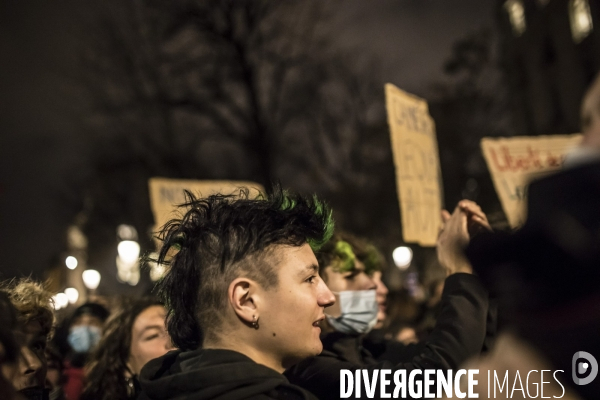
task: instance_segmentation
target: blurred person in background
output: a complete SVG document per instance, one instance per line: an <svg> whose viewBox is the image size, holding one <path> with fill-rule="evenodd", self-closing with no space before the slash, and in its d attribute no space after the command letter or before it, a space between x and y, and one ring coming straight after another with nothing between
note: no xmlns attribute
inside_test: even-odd
<svg viewBox="0 0 600 400"><path fill-rule="evenodd" d="M162 304L152 298L143 298L134 300L125 301L121 306L119 311L112 315L105 325L103 335L96 349L90 356L85 379L85 388L80 398L84 400L118 400L135 399L139 394L139 384L137 379L143 366L149 361L163 355L174 348L165 326L166 310Z"/></svg>
<svg viewBox="0 0 600 400"><path fill-rule="evenodd" d="M436 368L444 370L455 369L467 359L479 354L484 347L487 331L489 301L487 292L472 271L467 259L461 253L462 249L469 241L471 233L481 228L490 229L485 215L474 202L462 200L451 215L446 211L442 215L445 226L438 241L438 258L448 274L442 299L441 312L434 331L427 342L408 346L393 340L387 340L377 359L364 346L364 336L377 324L381 310L377 293L377 283L373 278L374 268L381 267L380 263L372 263L356 255L364 252L365 244L351 235L337 233L317 254L321 274L330 289L336 296L336 304L326 311L327 318L321 337L324 349L321 354L298 363L284 373L291 382L308 390L320 398L327 399L340 398L340 370L377 369L407 370ZM376 388L376 397L381 392Z"/></svg>
<svg viewBox="0 0 600 400"><path fill-rule="evenodd" d="M600 284L600 150L600 76L598 76L583 99L581 109L583 142L567 156L565 168L560 172L531 183L528 190L527 219L522 228L511 234L495 234L483 235L472 242L467 249L467 254L477 272L492 291L497 292L504 318L513 331L502 334L493 353L478 364L481 369L494 369L499 365L515 374L518 370L563 370L558 376L564 388L555 385L553 394L558 398L566 391L565 398L578 395L588 399L597 399L600 392L600 377L593 375L600 359ZM595 363L576 355L585 352L596 358ZM589 382L576 384L571 377L582 379L592 378Z"/></svg>
<svg viewBox="0 0 600 400"><path fill-rule="evenodd" d="M50 342L46 349L47 368L46 379L46 387L49 391L49 400L65 400L63 389L63 386L65 382L65 378L63 374L64 364L63 358L59 351Z"/></svg>
<svg viewBox="0 0 600 400"><path fill-rule="evenodd" d="M47 360L45 354L46 347L53 331L54 313L51 303L51 293L45 290L42 285L29 279L20 279L2 285L1 289L8 297L16 312L16 323L12 332L14 336L18 353L17 360L13 365L2 364L2 372L5 379L12 383L13 387L27 400L47 400L49 391L45 386L47 367Z"/></svg>
<svg viewBox="0 0 600 400"><path fill-rule="evenodd" d="M271 194L250 198L248 190L240 190L239 195L213 195L199 200L187 192L188 202L183 207L182 218L173 220L166 224L161 235L163 242L157 262L168 263L167 272L157 287L168 309L167 327L174 344L179 349L147 363L140 376L142 391L140 399L284 399L315 399L310 393L289 383L282 373L292 365L305 358L319 354L322 349L319 324L324 318L324 309L334 303L334 297L319 276L315 251L332 236L333 224L330 209L316 198L290 194L276 185Z"/></svg>
<svg viewBox="0 0 600 400"><path fill-rule="evenodd" d="M102 305L95 303L85 303L76 309L66 324L68 328L67 341L69 349L65 357L64 372L66 380L63 389L67 400L78 400L83 389L84 375L84 367L90 354L99 342L102 335L103 326L105 321L109 315L109 311Z"/></svg>
<svg viewBox="0 0 600 400"><path fill-rule="evenodd" d="M390 340L396 340L405 344L414 343L418 342L418 338L415 326L416 321L419 316L420 308L417 302L407 289L403 289L390 292L388 299L388 319L385 326L383 340L380 342L379 349L372 346L376 343L371 338L371 333L366 338L367 347L376 358L379 356L380 352L385 350L385 341Z"/></svg>

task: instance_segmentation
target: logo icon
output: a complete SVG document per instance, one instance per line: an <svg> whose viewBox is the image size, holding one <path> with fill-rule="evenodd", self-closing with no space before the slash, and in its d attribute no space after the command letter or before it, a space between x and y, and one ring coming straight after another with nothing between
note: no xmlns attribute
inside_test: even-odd
<svg viewBox="0 0 600 400"><path fill-rule="evenodd" d="M586 385L592 382L596 377L598 373L598 364L596 359L591 354L584 351L578 351L573 355L572 362L572 377L575 384L580 385ZM584 378L579 378L578 375L582 375L588 373L589 370L589 375Z"/></svg>

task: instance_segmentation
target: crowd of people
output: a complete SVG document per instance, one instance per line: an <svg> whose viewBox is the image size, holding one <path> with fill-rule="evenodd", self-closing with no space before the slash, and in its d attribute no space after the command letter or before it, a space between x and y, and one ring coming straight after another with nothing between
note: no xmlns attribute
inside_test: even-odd
<svg viewBox="0 0 600 400"><path fill-rule="evenodd" d="M514 233L493 232L482 209L472 201L462 200L452 212L442 211L442 226L436 247L439 264L447 271L445 281L432 284L432 305L436 312L426 334L402 338L408 324L391 321L385 310L392 298L381 277L386 263L377 249L367 240L335 228L330 208L318 198L293 194L275 185L273 192L253 199L244 189L236 196L216 195L198 199L188 192L181 218L169 221L159 234L163 244L155 261L169 267L156 287L157 298L124 299L115 307L86 302L57 328L50 293L30 278L5 282L0 291L0 396L4 399L100 400L233 399L340 399L342 371L372 371L455 370L469 364L480 369L533 370L562 370L567 378L577 373L571 357L579 351L600 355L600 154L600 78L592 85L582 104L584 142L569 156L564 171L530 184L527 223ZM589 382L547 387L558 398L599 398L600 378Z"/></svg>

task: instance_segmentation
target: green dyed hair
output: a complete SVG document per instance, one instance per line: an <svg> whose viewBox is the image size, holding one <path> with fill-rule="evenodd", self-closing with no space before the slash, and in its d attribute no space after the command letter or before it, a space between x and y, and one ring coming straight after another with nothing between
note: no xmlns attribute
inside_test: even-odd
<svg viewBox="0 0 600 400"><path fill-rule="evenodd" d="M375 246L357 237L346 232L338 232L316 253L319 264L321 275L324 276L323 272L326 267L331 266L335 272L339 272L343 273L352 271L355 267L356 259L364 264L366 273L371 276L374 272L383 270L384 260L380 253Z"/></svg>

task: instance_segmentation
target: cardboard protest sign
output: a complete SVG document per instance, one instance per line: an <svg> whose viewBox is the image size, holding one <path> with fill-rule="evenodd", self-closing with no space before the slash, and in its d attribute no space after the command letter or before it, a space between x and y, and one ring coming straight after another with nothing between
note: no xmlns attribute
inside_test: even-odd
<svg viewBox="0 0 600 400"><path fill-rule="evenodd" d="M571 135L560 135L529 137L493 138L482 138L481 143L482 151L492 177L494 185L510 225L514 228L522 225L526 219L527 187L528 183L561 168L564 158L568 151L578 144L582 139L582 135L578 134Z"/></svg>
<svg viewBox="0 0 600 400"><path fill-rule="evenodd" d="M199 197L207 197L213 194L219 193L224 194L233 194L243 187L250 189L250 196L254 197L265 190L262 186L253 182L237 181L185 180L161 178L150 178L149 182L150 202L155 221L155 230L157 230L172 218L176 216L175 212L178 205L185 202L184 190L187 190Z"/></svg>
<svg viewBox="0 0 600 400"><path fill-rule="evenodd" d="M440 212L442 208L442 192L438 148L434 122L428 111L428 106L425 100L405 92L390 83L385 85L387 113L396 173L398 196L400 204L403 237L406 242L413 242L425 246L435 246L441 221Z"/></svg>

